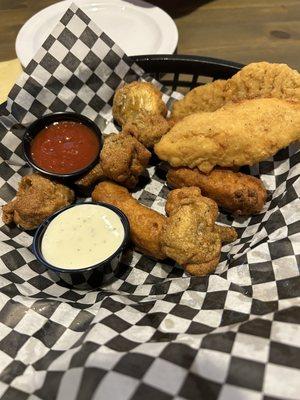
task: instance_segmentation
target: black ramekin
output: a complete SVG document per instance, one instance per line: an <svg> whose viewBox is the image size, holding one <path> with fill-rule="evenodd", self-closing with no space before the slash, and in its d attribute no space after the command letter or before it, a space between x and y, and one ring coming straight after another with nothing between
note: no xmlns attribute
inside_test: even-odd
<svg viewBox="0 0 300 400"><path fill-rule="evenodd" d="M113 281L124 249L128 244L130 240L130 229L128 220L125 214L121 210L114 206L106 203L89 201L90 202L83 202L70 205L56 212L46 219L37 229L34 236L32 247L33 252L39 262L40 262L48 269L52 271L60 277L66 283L81 289L86 289L97 288L103 283ZM105 260L87 268L77 269L66 269L53 266L44 259L41 249L41 245L44 234L51 221L59 214L69 208L83 204L94 204L106 207L112 210L118 214L124 228L124 239L122 243L115 253Z"/></svg>
<svg viewBox="0 0 300 400"><path fill-rule="evenodd" d="M77 178L81 175L85 174L95 166L99 159L99 154L98 154L92 162L85 167L79 170L69 173L65 174L61 174L45 170L37 165L33 160L30 153L30 146L31 142L36 135L44 128L49 125L59 121L70 121L79 122L83 124L93 130L97 137L99 141L99 153L102 149L103 141L102 134L98 126L91 120L83 115L71 112L58 112L56 113L48 114L38 119L29 126L26 130L23 137L23 150L25 158L29 165L35 170L46 176L64 180L66 179L71 180Z"/></svg>

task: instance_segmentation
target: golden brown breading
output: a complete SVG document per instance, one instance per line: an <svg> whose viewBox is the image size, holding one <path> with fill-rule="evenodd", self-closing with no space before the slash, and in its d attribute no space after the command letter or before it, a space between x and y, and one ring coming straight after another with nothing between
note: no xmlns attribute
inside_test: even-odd
<svg viewBox="0 0 300 400"><path fill-rule="evenodd" d="M224 105L229 102L235 102L246 99L274 97L274 98L296 100L300 101L300 75L297 70L293 70L285 64L274 64L266 62L250 63L243 68L229 80L218 80L196 88L192 90L181 100L174 103L172 113L172 118L178 120L190 114L197 112L215 111Z"/></svg>
<svg viewBox="0 0 300 400"><path fill-rule="evenodd" d="M168 257L173 259L180 264L190 273L194 275L201 276L211 272L217 267L220 256L222 241L231 241L237 238L235 229L226 227L218 227L215 223L218 213L218 209L216 204L213 200L203 197L199 188L193 187L188 188L176 189L170 193L166 206L166 211L170 214L167 222L163 227L161 237L162 249Z"/></svg>
<svg viewBox="0 0 300 400"><path fill-rule="evenodd" d="M214 200L211 199L204 196L200 188L196 186L192 186L188 187L183 187L179 189L171 191L168 196L165 208L167 215L171 215L183 205L189 205L195 201L197 202L200 198L203 203L206 203L210 210L210 218L211 216L210 224L217 219L218 213L218 209L217 205ZM225 242L231 242L237 239L237 235L235 229L230 227L215 225L214 229L220 234L222 243Z"/></svg>
<svg viewBox="0 0 300 400"><path fill-rule="evenodd" d="M104 181L98 184L92 194L92 199L95 201L102 201L114 205L122 210L129 220L130 225L131 239L138 250L145 254L158 259L165 259L165 254L161 251L160 236L162 228L165 223L166 218L159 213L144 206L131 196L127 189L116 184Z"/></svg>
<svg viewBox="0 0 300 400"><path fill-rule="evenodd" d="M261 99L245 100L238 103L231 103L214 112L192 114L179 121L155 146L155 151L159 158L169 162L173 167L186 166L191 168L198 167L201 172L209 173L217 165L224 167L230 167L246 165L252 165L273 155L279 150L300 139L300 102L291 102L273 98Z"/></svg>
<svg viewBox="0 0 300 400"><path fill-rule="evenodd" d="M83 192L88 192L93 185L101 180L110 179L120 183L126 187L133 188L138 181L138 177L143 173L148 163L151 153L140 143L133 137L122 132L118 134L114 133L106 136L102 150L100 154L100 161L92 170L75 182L76 187Z"/></svg>
<svg viewBox="0 0 300 400"><path fill-rule="evenodd" d="M84 191L89 188L93 185L100 181L100 180L105 179L105 176L103 172L102 167L100 163L97 163L94 168L87 173L82 177L75 182L75 184L77 188Z"/></svg>
<svg viewBox="0 0 300 400"><path fill-rule="evenodd" d="M171 119L177 122L188 115L198 112L211 112L216 110L222 107L225 103L224 93L227 80L218 80L195 88L190 91L180 100L174 102L171 112Z"/></svg>
<svg viewBox="0 0 300 400"><path fill-rule="evenodd" d="M193 186L199 187L203 196L209 197L215 201L218 206L236 215L243 216L249 216L260 212L264 205L267 197L267 193L262 181L255 177L234 171L216 168L208 174L201 173L197 168L193 169L183 167L179 168L170 168L167 174L167 182L170 187L175 188L179 188Z"/></svg>
<svg viewBox="0 0 300 400"><path fill-rule="evenodd" d="M177 189L170 193L167 202L167 209L170 214L168 218L142 205L135 199L131 195L126 188L120 186L110 182L103 182L98 184L92 194L93 201L102 201L116 206L122 210L129 220L131 237L136 248L143 253L157 259L162 259L170 257L182 265L189 272L195 275L201 276L213 271L217 265L219 260L222 241L231 241L236 239L235 229L214 225L218 211L215 202L201 196L200 188L191 188Z"/></svg>
<svg viewBox="0 0 300 400"><path fill-rule="evenodd" d="M19 185L19 188L15 199L3 206L3 212L2 219L5 224L15 223L24 229L29 230L35 229L45 219L56 211L70 204L74 201L74 192L61 184L54 182L37 174L33 174L28 176L23 177Z"/></svg>
<svg viewBox="0 0 300 400"><path fill-rule="evenodd" d="M167 108L162 99L162 94L152 83L139 81L134 81L119 88L115 93L113 101L113 115L117 122L122 126L130 119L135 118L140 111L145 111L153 115L158 114L166 116L167 112Z"/></svg>
<svg viewBox="0 0 300 400"><path fill-rule="evenodd" d="M191 186L189 187L185 187L175 190L170 191L168 195L167 201L165 207L166 215L170 215L183 205L189 204L193 203L195 199L197 200L201 195L202 197L201 189L195 186ZM203 201L207 204L210 209L210 214L212 219L215 220L218 214L218 208L215 202L208 198L203 198Z"/></svg>
<svg viewBox="0 0 300 400"><path fill-rule="evenodd" d="M133 137L123 133L117 134L110 134L105 140L100 156L100 162L104 175L108 178L129 188L133 188L138 181L138 177L143 173L149 161L151 154L144 146Z"/></svg>
<svg viewBox="0 0 300 400"><path fill-rule="evenodd" d="M213 228L213 222L211 225L206 219L212 220L210 213L210 209L207 203L199 202L192 202L179 208L175 213L170 215L167 223L163 228L161 237L162 249L166 255L174 260L185 268L188 268L189 264L198 265L197 275L203 275L215 269L219 261L221 249L221 240L220 236ZM208 262L212 270L208 271L206 267L202 270L202 264L207 265Z"/></svg>
<svg viewBox="0 0 300 400"><path fill-rule="evenodd" d="M130 119L123 127L123 132L129 134L133 136L141 143L147 148L151 148L160 140L163 135L167 133L170 128L168 121L160 114L150 114L144 111L140 111L136 116Z"/></svg>
<svg viewBox="0 0 300 400"><path fill-rule="evenodd" d="M230 243L236 240L238 237L236 230L234 228L225 226L217 225L216 223L215 227L215 231L220 235L221 241L223 243Z"/></svg>

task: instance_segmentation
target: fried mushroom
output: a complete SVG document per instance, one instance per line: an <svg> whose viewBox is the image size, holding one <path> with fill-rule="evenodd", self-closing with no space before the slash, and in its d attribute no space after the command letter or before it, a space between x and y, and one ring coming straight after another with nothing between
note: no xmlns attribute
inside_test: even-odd
<svg viewBox="0 0 300 400"><path fill-rule="evenodd" d="M100 154L100 162L104 175L109 179L129 188L133 188L138 182L138 178L145 170L150 158L151 154L137 139L124 133L117 134L113 133L106 138L104 142L103 148Z"/></svg>
<svg viewBox="0 0 300 400"><path fill-rule="evenodd" d="M168 122L162 115L158 114L151 114L145 111L141 111L134 117L130 118L128 122L123 126L123 132L129 134L133 136L141 143L147 148L151 148L157 143L158 143L162 136L166 134L169 130L170 126Z"/></svg>
<svg viewBox="0 0 300 400"><path fill-rule="evenodd" d="M169 195L166 206L166 211L169 216L165 225L163 226L161 236L161 247L163 252L168 256L184 267L186 271L193 275L202 276L214 271L219 262L222 242L229 242L235 240L237 237L235 229L227 227L221 227L215 224L218 213L218 209L216 203L212 200L202 196L199 188L193 187L189 188L177 189L169 193Z"/></svg>
<svg viewBox="0 0 300 400"><path fill-rule="evenodd" d="M117 122L122 126L131 119L135 117L139 112L144 111L152 115L159 115L166 116L167 112L167 108L162 99L162 94L152 83L139 81L135 81L118 88L114 96L113 103L113 115Z"/></svg>
<svg viewBox="0 0 300 400"><path fill-rule="evenodd" d="M38 227L41 222L55 212L64 207L70 204L74 201L74 192L66 186L52 181L37 174L32 174L22 178L16 197L10 202L3 206L2 212L3 210L2 218L4 223L7 224L15 223L25 230L32 230Z"/></svg>

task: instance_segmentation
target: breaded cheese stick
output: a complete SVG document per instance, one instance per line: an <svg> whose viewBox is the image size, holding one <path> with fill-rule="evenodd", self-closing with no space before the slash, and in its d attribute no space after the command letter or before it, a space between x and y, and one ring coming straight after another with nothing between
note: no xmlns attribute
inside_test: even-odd
<svg viewBox="0 0 300 400"><path fill-rule="evenodd" d="M125 187L120 186L111 182L105 181L97 185L92 194L92 199L95 201L99 201L108 203L114 205L123 211L129 221L132 241L139 251L146 255L159 259L163 259L167 256L161 250L160 236L162 228L166 221L166 217L155 211L141 204L135 199L132 196Z"/></svg>

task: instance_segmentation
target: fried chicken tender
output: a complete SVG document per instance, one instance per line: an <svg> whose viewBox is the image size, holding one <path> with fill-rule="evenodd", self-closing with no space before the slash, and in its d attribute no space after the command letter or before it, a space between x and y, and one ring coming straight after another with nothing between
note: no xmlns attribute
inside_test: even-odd
<svg viewBox="0 0 300 400"><path fill-rule="evenodd" d="M155 151L159 158L170 163L172 167L187 166L191 168L198 167L201 172L209 173L217 165L224 167L232 167L246 165L252 165L273 155L279 150L300 139L300 102L293 102L272 98L267 99L259 99L245 100L238 103L229 104L214 112L197 113L187 116L176 124L155 146Z"/></svg>
<svg viewBox="0 0 300 400"><path fill-rule="evenodd" d="M144 111L140 111L137 115L129 119L129 120L123 127L123 132L129 134L133 136L141 143L147 148L151 148L160 140L163 135L167 133L170 128L168 121L160 114L150 114Z"/></svg>
<svg viewBox="0 0 300 400"><path fill-rule="evenodd" d="M219 260L222 242L236 240L236 234L235 229L214 225L218 212L217 206L214 201L203 197L199 188L190 188L178 189L170 193L165 210L170 214L168 218L146 207L133 198L126 188L120 186L110 182L101 182L96 187L92 194L93 201L102 201L116 206L122 210L129 220L132 241L140 252L157 259L171 258L182 265L190 274L201 276L213 271L217 265Z"/></svg>
<svg viewBox="0 0 300 400"><path fill-rule="evenodd" d="M129 188L133 188L138 182L138 178L144 171L152 154L135 138L122 132L118 134L110 134L105 140L100 156L100 162L104 175L108 178Z"/></svg>
<svg viewBox="0 0 300 400"><path fill-rule="evenodd" d="M133 198L126 188L125 188L113 183L105 181L98 184L92 194L92 199L95 201L105 202L114 205L122 210L129 220L130 225L131 239L138 250L144 254L157 259L165 259L165 254L161 251L160 237L161 231L166 221L165 217L159 213L146 207Z"/></svg>
<svg viewBox="0 0 300 400"><path fill-rule="evenodd" d="M257 98L266 98L271 97L281 99L287 99L300 101L300 75L297 70L293 70L285 64L280 64L263 62L249 64L243 68L229 80L217 80L202 86L197 87L192 90L181 100L174 103L171 115L172 119L179 120L190 114L197 112L211 112L220 108L229 102L236 102L241 100Z"/></svg>
<svg viewBox="0 0 300 400"><path fill-rule="evenodd" d="M249 216L260 212L266 202L267 194L266 190L261 180L255 177L241 173L223 169L214 169L208 174L201 173L197 168L193 169L183 167L179 168L170 168L167 174L167 182L170 187L175 188L179 188L195 186L200 188L202 195L212 199L216 202L218 206L238 216Z"/></svg>
<svg viewBox="0 0 300 400"><path fill-rule="evenodd" d="M145 111L150 114L166 116L167 112L167 108L162 99L162 94L152 83L139 81L134 81L119 88L115 93L113 101L113 115L117 122L122 126L131 119L136 117L140 111Z"/></svg>
<svg viewBox="0 0 300 400"><path fill-rule="evenodd" d="M19 185L19 188L15 199L3 206L3 210L2 219L5 224L9 224L14 223L26 230L36 229L41 222L56 211L70 204L74 201L74 192L70 189L61 184L52 181L37 174L33 174L28 176L23 177Z"/></svg>

